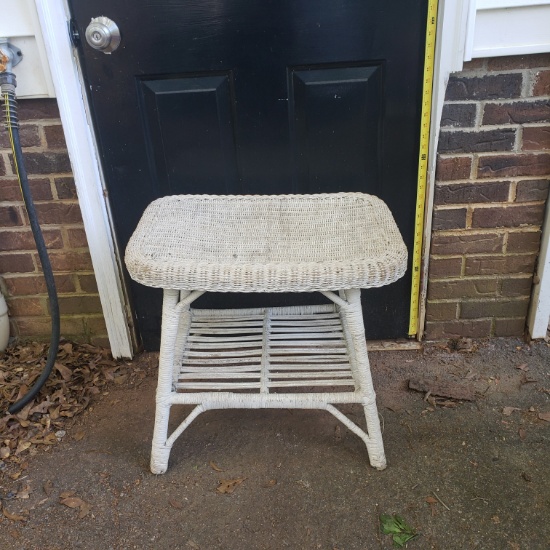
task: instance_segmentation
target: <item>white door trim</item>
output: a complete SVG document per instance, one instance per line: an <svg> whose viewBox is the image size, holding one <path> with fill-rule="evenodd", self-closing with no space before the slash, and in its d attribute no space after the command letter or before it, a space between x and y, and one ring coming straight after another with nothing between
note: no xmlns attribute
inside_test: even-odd
<svg viewBox="0 0 550 550"><path fill-rule="evenodd" d="M547 200L545 220L543 226L540 253L538 260L537 270L535 274L527 325L530 337L534 339L546 338L549 327L550 319L550 200Z"/></svg>
<svg viewBox="0 0 550 550"><path fill-rule="evenodd" d="M120 269L121 257L117 250L104 188L95 138L88 116L86 99L76 56L69 38L67 23L69 18L65 0L35 0L46 49L73 172L86 233L113 357L132 357L134 349L133 338L126 306L128 302Z"/></svg>

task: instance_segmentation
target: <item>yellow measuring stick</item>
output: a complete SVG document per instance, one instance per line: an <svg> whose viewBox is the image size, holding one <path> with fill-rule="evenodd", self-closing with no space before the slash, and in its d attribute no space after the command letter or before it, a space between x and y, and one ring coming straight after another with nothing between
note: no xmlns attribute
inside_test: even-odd
<svg viewBox="0 0 550 550"><path fill-rule="evenodd" d="M418 170L417 199L416 203L412 271L411 300L408 336L415 336L418 332L418 322L423 233L427 178L428 159L432 95L437 19L438 0L428 0L428 7L423 81L420 144Z"/></svg>

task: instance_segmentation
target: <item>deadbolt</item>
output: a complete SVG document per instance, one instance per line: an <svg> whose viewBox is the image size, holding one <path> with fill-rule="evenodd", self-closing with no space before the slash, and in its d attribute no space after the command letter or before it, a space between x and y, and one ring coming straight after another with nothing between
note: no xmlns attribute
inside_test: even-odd
<svg viewBox="0 0 550 550"><path fill-rule="evenodd" d="M116 23L107 17L101 16L92 19L86 30L85 36L88 43L91 47L104 53L109 54L118 48L121 40L120 32Z"/></svg>

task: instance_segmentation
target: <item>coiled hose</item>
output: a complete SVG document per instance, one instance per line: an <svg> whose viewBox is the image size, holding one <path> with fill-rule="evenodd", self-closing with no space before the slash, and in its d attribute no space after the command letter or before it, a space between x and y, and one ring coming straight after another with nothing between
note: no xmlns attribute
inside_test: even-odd
<svg viewBox="0 0 550 550"><path fill-rule="evenodd" d="M28 215L45 280L49 299L51 319L51 339L46 364L40 376L28 392L20 399L8 408L9 414L15 414L27 405L38 393L52 372L58 350L60 337L60 319L58 299L52 268L37 216L29 185L21 147L18 122L16 97L15 93L16 81L14 73L5 72L0 74L0 87L3 100L3 106L5 117L5 124L8 132L14 160L15 169Z"/></svg>

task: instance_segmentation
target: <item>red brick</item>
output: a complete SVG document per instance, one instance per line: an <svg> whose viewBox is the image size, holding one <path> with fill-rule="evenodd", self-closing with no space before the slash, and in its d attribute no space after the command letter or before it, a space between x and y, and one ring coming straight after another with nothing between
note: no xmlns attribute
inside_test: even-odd
<svg viewBox="0 0 550 550"><path fill-rule="evenodd" d="M54 181L57 190L57 194L59 199L76 199L77 197L76 189L73 177L63 177L59 178L55 178Z"/></svg>
<svg viewBox="0 0 550 550"><path fill-rule="evenodd" d="M36 246L33 235L29 227L28 229L21 231L4 231L0 230L0 251L36 250ZM60 230L43 230L43 235L46 246L49 249L58 249L63 247L62 236Z"/></svg>
<svg viewBox="0 0 550 550"><path fill-rule="evenodd" d="M11 206L4 206L0 207L0 227L6 227L19 226L23 225L23 220L19 206L9 205Z"/></svg>
<svg viewBox="0 0 550 550"><path fill-rule="evenodd" d="M83 319L88 333L94 335L107 335L107 330L104 318L103 316L87 316Z"/></svg>
<svg viewBox="0 0 550 550"><path fill-rule="evenodd" d="M45 298L14 297L7 300L8 304L9 312L11 316L40 316L47 315L46 304Z"/></svg>
<svg viewBox="0 0 550 550"><path fill-rule="evenodd" d="M546 53L540 54L518 55L510 56L506 56L491 58L488 59L488 65L487 67L489 71L525 69L540 67L546 67L550 65L550 54Z"/></svg>
<svg viewBox="0 0 550 550"><path fill-rule="evenodd" d="M433 217L433 223L432 227L434 231L441 230L458 229L466 227L466 216L467 212L466 208L461 208L459 209L454 209L434 210Z"/></svg>
<svg viewBox="0 0 550 550"><path fill-rule="evenodd" d="M51 321L46 317L42 318L38 317L22 317L15 320L20 337L31 337L34 339L41 339L48 340L51 330ZM77 341L88 342L88 338L82 317L61 317L61 332L62 336Z"/></svg>
<svg viewBox="0 0 550 550"><path fill-rule="evenodd" d="M501 285L500 294L503 296L513 297L518 296L522 296L529 297L531 292L532 284L532 277L526 278L510 278L501 280Z"/></svg>
<svg viewBox="0 0 550 550"><path fill-rule="evenodd" d="M0 273L4 274L9 273L24 273L35 272L35 266L33 261L32 254L29 253L25 254L0 254Z"/></svg>
<svg viewBox="0 0 550 550"><path fill-rule="evenodd" d="M517 227L524 225L541 225L544 217L544 204L530 204L528 205L497 207L492 208L476 207L473 212L472 219L472 227L477 228Z"/></svg>
<svg viewBox="0 0 550 550"><path fill-rule="evenodd" d="M478 178L484 178L511 177L524 176L545 176L550 174L550 154L519 154L503 155L480 157L478 167Z"/></svg>
<svg viewBox="0 0 550 550"><path fill-rule="evenodd" d="M523 130L523 141L522 150L537 150L550 149L550 126L545 126L543 127L525 127Z"/></svg>
<svg viewBox="0 0 550 550"><path fill-rule="evenodd" d="M502 234L494 233L471 234L470 232L450 235L443 235L436 233L432 236L431 247L431 253L437 255L452 255L481 253L496 253L502 251L503 243L504 238Z"/></svg>
<svg viewBox="0 0 550 550"><path fill-rule="evenodd" d="M57 101L54 99L25 99L18 101L18 108L19 120L23 121L35 119L44 119L59 118L59 111L57 105Z"/></svg>
<svg viewBox="0 0 550 550"><path fill-rule="evenodd" d="M471 276L520 273L532 274L534 269L536 258L537 257L534 253L529 255L516 255L496 256L474 257L467 257L465 267L465 276Z"/></svg>
<svg viewBox="0 0 550 550"><path fill-rule="evenodd" d="M36 208L38 219L40 224L59 224L82 223L81 211L79 205L76 203L65 203L57 201L53 202L41 203L36 204Z"/></svg>
<svg viewBox="0 0 550 550"><path fill-rule="evenodd" d="M501 99L507 99L519 97L521 93L522 81L522 76L519 72L514 74L507 74L476 76L462 76L450 75L445 97L446 100L466 100L473 99L478 100Z"/></svg>
<svg viewBox="0 0 550 550"><path fill-rule="evenodd" d="M543 96L550 95L550 70L546 70L544 71L540 71L536 74L535 78L535 82L533 90L533 96Z"/></svg>
<svg viewBox="0 0 550 550"><path fill-rule="evenodd" d="M480 152L509 151L513 150L516 137L516 130L511 128L499 129L479 131L472 131L442 130L440 133L438 145L438 152L447 154L452 153L467 153Z"/></svg>
<svg viewBox="0 0 550 550"><path fill-rule="evenodd" d="M68 234L69 246L72 248L86 248L88 245L86 236L85 232L83 228L71 228L67 230Z"/></svg>
<svg viewBox="0 0 550 550"><path fill-rule="evenodd" d="M71 167L68 155L66 152L58 152L47 151L43 152L29 152L25 153L25 162L28 174L41 174L64 173L71 173Z"/></svg>
<svg viewBox="0 0 550 550"><path fill-rule="evenodd" d="M521 317L527 314L529 303L529 299L520 299L516 300L503 300L481 301L466 301L461 303L460 314L460 318L465 319L471 319L491 317Z"/></svg>
<svg viewBox="0 0 550 550"><path fill-rule="evenodd" d="M40 138L38 131L38 127L34 125L21 125L19 131L20 139L22 147L35 147L41 145ZM0 148L9 149L11 150L11 145L9 136L3 125L0 128Z"/></svg>
<svg viewBox="0 0 550 550"><path fill-rule="evenodd" d="M8 291L11 296L15 296L39 294L43 294L47 293L46 284L43 275L37 276L28 276L6 277L5 282ZM54 277L58 293L68 293L77 291L70 275L58 275Z"/></svg>
<svg viewBox="0 0 550 550"><path fill-rule="evenodd" d="M493 278L489 279L469 279L430 281L428 287L428 300L466 298L480 298L488 296L496 296L498 285L498 281Z"/></svg>
<svg viewBox="0 0 550 550"><path fill-rule="evenodd" d="M4 176L6 173L6 168L4 162L4 160L2 156L0 156L0 176Z"/></svg>
<svg viewBox="0 0 550 550"><path fill-rule="evenodd" d="M467 179L470 177L472 161L471 157L461 157L443 158L439 157L437 161L436 178L439 181L449 181L454 180Z"/></svg>
<svg viewBox="0 0 550 550"><path fill-rule="evenodd" d="M63 129L61 125L56 125L52 126L45 126L44 129L47 143L49 148L61 148L66 149L66 144Z"/></svg>
<svg viewBox="0 0 550 550"><path fill-rule="evenodd" d="M539 179L537 180L522 180L517 183L516 190L516 202L523 202L542 201L547 200L550 180L546 179Z"/></svg>
<svg viewBox="0 0 550 550"><path fill-rule="evenodd" d="M491 333L491 320L461 320L446 322L426 322L426 339L454 339L463 337L480 338L490 337Z"/></svg>
<svg viewBox="0 0 550 550"><path fill-rule="evenodd" d="M520 337L524 335L526 322L525 317L522 317L517 319L495 319L494 336L499 337L510 337L515 336Z"/></svg>
<svg viewBox="0 0 550 550"><path fill-rule="evenodd" d="M456 104L450 103L445 103L443 109L441 123L441 127L474 127L477 114L477 103L460 103Z"/></svg>
<svg viewBox="0 0 550 550"><path fill-rule="evenodd" d="M435 192L435 205L452 204L463 204L493 202L506 202L509 194L510 183L506 181L501 182L487 183L458 183L446 185L436 185Z"/></svg>
<svg viewBox="0 0 550 550"><path fill-rule="evenodd" d="M98 289L96 279L94 275L79 275L78 279L82 290L87 293L97 293Z"/></svg>
<svg viewBox="0 0 550 550"><path fill-rule="evenodd" d="M50 260L54 271L66 271L70 272L77 271L92 271L93 269L90 255L86 252L61 252L57 253L55 252L50 255Z"/></svg>
<svg viewBox="0 0 550 550"><path fill-rule="evenodd" d="M32 196L34 200L51 200L52 198L51 188L49 180L44 178L38 179L30 179L29 184ZM22 201L22 196L19 183L17 180L5 180L0 183L0 201Z"/></svg>
<svg viewBox="0 0 550 550"><path fill-rule="evenodd" d="M59 304L61 315L72 314L102 313L101 302L100 304L99 296L89 295L84 295L80 296L59 296Z"/></svg>
<svg viewBox="0 0 550 550"><path fill-rule="evenodd" d="M541 231L530 232L508 233L507 250L508 253L513 252L521 253L532 252L538 252L540 247Z"/></svg>
<svg viewBox="0 0 550 550"><path fill-rule="evenodd" d="M431 257L429 265L429 277L433 278L456 277L461 275L462 265L462 258L435 258Z"/></svg>
<svg viewBox="0 0 550 550"><path fill-rule="evenodd" d="M427 321L440 321L453 320L457 318L457 312L458 302L427 302L426 317Z"/></svg>
<svg viewBox="0 0 550 550"><path fill-rule="evenodd" d="M477 58L463 63L463 67L462 71L464 72L468 71L477 70L483 68L485 63L485 59L483 58Z"/></svg>
<svg viewBox="0 0 550 550"><path fill-rule="evenodd" d="M487 103L484 108L482 124L486 125L507 124L519 124L539 122L550 122L550 101L546 100L538 100L536 101L521 101L510 103L501 104L497 103Z"/></svg>

